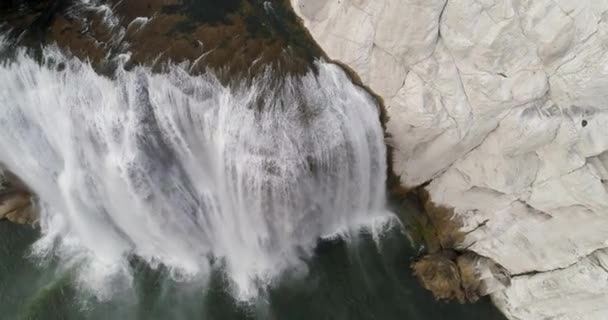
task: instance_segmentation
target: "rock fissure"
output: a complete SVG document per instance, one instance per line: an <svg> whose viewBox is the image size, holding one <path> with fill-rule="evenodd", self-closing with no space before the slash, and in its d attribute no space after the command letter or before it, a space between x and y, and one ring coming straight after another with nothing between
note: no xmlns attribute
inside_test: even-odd
<svg viewBox="0 0 608 320"><path fill-rule="evenodd" d="M566 270L581 263L584 260L594 256L600 251L608 249L608 247L603 247L597 249L586 255L581 256L575 261L569 264L562 267L555 268L547 270L535 270L527 271L511 275L511 278L530 277L539 275L549 273ZM600 266L608 273L608 268L601 264L597 264Z"/></svg>

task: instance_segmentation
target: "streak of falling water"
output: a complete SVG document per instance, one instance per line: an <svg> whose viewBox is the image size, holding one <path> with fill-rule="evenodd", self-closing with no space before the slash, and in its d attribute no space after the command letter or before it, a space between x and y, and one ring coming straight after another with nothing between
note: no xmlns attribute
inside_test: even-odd
<svg viewBox="0 0 608 320"><path fill-rule="evenodd" d="M319 237L366 223L384 215L385 149L377 108L370 96L352 83L339 67L322 62L317 62L318 73L274 79L271 70L249 82L224 86L211 73L193 77L177 65L164 74L155 74L142 66L130 71L120 69L112 79L100 76L87 63L66 58L55 50L46 49L44 63L40 64L22 53L0 67L0 163L23 179L40 198L42 238L35 245L35 253L42 257L56 257L68 267L79 266L79 283L102 299L130 284L132 277L127 258L135 255L154 266L163 265L178 279L203 278L218 263L224 268L238 299L249 299L284 270L303 268L302 259L310 255Z"/></svg>

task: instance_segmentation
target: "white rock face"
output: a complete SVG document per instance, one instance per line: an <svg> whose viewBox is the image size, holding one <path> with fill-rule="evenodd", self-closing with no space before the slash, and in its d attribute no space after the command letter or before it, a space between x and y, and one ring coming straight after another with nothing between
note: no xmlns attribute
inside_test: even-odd
<svg viewBox="0 0 608 320"><path fill-rule="evenodd" d="M349 65L372 90L383 98L390 118L387 125L395 149L393 167L404 185L412 187L431 180L428 190L435 203L455 208L455 218L464 222L463 231L468 232L464 246L501 264L514 275L512 286L492 294L497 305L512 319L608 319L608 256L603 250L608 244L608 0L290 0L315 39L331 58Z"/></svg>

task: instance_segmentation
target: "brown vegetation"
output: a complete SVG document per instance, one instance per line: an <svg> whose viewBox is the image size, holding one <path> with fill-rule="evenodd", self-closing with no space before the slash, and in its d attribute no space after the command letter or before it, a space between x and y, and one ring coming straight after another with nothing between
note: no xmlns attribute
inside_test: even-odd
<svg viewBox="0 0 608 320"><path fill-rule="evenodd" d="M58 7L55 1L40 1L26 11L3 10L0 14L0 19L7 22L0 30L12 30L12 34L19 39L19 43L36 50L43 44L54 44L81 59L87 59L102 72L118 54L128 52L132 55L128 66L147 65L160 72L167 63L179 63L187 61L191 64L191 72L197 74L209 68L227 76L223 79L234 78L235 73L241 76L253 75L271 65L277 72L300 73L307 72L313 60L320 57L322 53L306 32L291 9L288 1L274 2L270 11L258 1L244 0L231 0L229 8L221 9L213 15L203 14L200 7L211 1L171 0L109 0L109 4L118 19L118 25L113 25L105 20L104 12L80 6L77 10L69 6ZM147 22L130 24L138 17L148 18ZM226 4L217 2L215 8Z"/></svg>
<svg viewBox="0 0 608 320"><path fill-rule="evenodd" d="M424 209L423 217L419 218L419 224L424 226L418 230L426 230L423 239L427 250L427 254L417 259L412 265L415 274L423 287L432 292L438 300L455 300L461 303L470 302L476 302L482 296L488 294L488 288L482 278L481 270L488 270L488 276L492 277L492 281L505 286L509 285L510 275L499 265L487 258L482 257L473 252L461 248L465 235L461 230L461 223L455 216L452 209L436 205L431 199L424 187L420 187L415 191Z"/></svg>

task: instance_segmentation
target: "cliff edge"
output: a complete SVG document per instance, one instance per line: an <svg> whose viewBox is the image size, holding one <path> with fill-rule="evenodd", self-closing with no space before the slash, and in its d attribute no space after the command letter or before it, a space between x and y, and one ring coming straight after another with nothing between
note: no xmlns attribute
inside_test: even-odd
<svg viewBox="0 0 608 320"><path fill-rule="evenodd" d="M483 293L490 294L496 305L511 319L604 319L608 309L608 136L608 1L539 0L535 1L459 0L291 0L293 7L317 42L331 58L350 67L369 88L383 99L388 117L386 125L393 151L392 166L404 187L413 188L423 185L434 205L448 208L449 218L458 225L462 238L453 249L472 253L503 268L511 281L488 281Z"/></svg>

